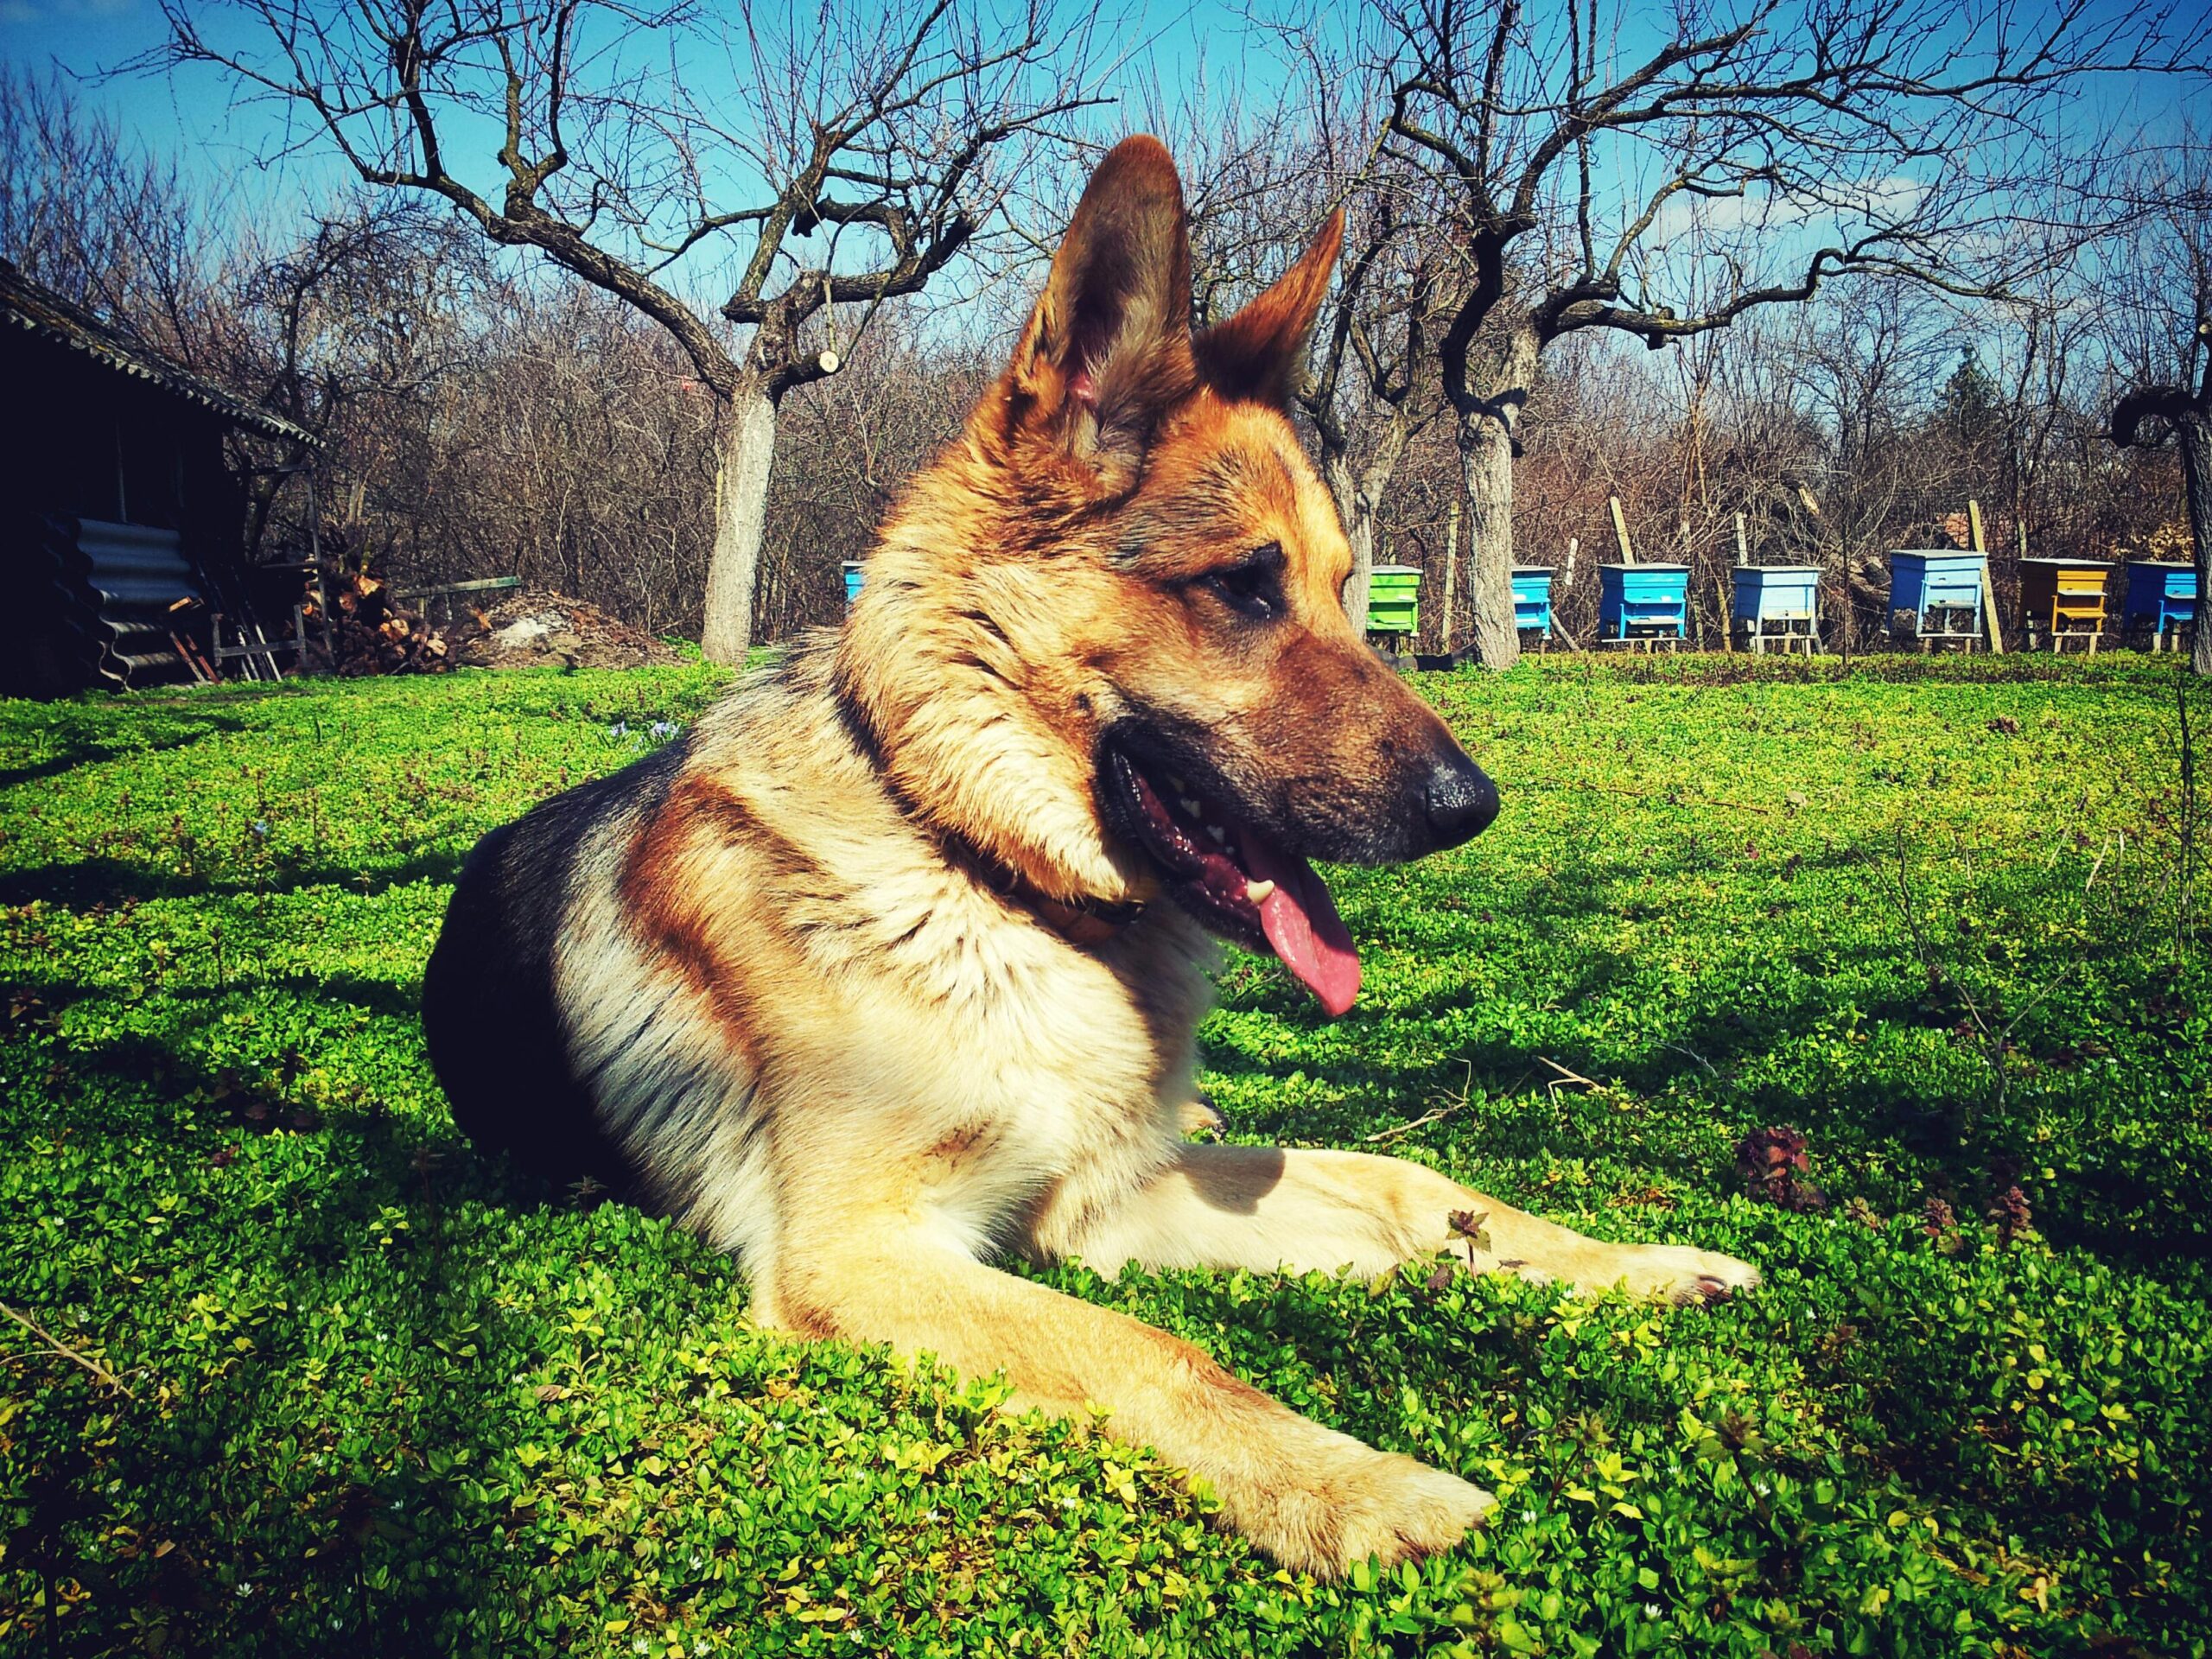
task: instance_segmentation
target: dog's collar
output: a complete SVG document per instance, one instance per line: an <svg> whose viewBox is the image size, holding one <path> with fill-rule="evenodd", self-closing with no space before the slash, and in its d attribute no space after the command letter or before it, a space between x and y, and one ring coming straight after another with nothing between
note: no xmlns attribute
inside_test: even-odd
<svg viewBox="0 0 2212 1659"><path fill-rule="evenodd" d="M940 831L949 850L979 881L1012 906L1028 913L1041 925L1079 948L1090 948L1109 942L1141 916L1147 906L1141 901L1109 901L1082 894L1069 901L1049 896L1003 862L957 836Z"/></svg>
<svg viewBox="0 0 2212 1659"><path fill-rule="evenodd" d="M1085 895L1069 901L1047 895L1001 861L949 829L929 825L952 859L991 891L1075 946L1085 949L1107 943L1141 917L1146 907L1142 901L1107 901ZM858 753L868 762L899 810L918 827L926 822L893 783L883 762L880 744L871 723L838 677L832 683L834 705Z"/></svg>
<svg viewBox="0 0 2212 1659"><path fill-rule="evenodd" d="M1140 918L1147 906L1141 901L1108 902L1086 896L1075 904L1057 900L1031 888L1027 891L1002 892L1001 895L1029 912L1041 923L1077 947L1088 948L1107 943Z"/></svg>

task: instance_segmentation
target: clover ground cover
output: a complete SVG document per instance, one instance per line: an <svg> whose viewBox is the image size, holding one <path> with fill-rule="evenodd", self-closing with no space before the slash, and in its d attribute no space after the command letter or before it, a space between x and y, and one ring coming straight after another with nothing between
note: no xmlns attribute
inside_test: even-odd
<svg viewBox="0 0 2212 1659"><path fill-rule="evenodd" d="M414 996L454 872L474 836L550 791L624 763L716 694L708 669L395 680L0 709L0 1303L30 1323L0 1321L0 1644L70 1652L894 1653L1885 1653L2206 1650L2207 1166L2212 1166L2212 993L2201 945L2177 927L2185 809L2171 677L2145 663L1775 664L1694 658L1644 665L1559 660L1422 682L1505 791L1500 823L1448 857L1334 881L1369 971L1359 1007L1325 1026L1274 964L1233 957L1206 1037L1207 1082L1236 1136L1392 1150L1598 1233L1711 1245L1760 1262L1767 1287L1737 1304L1682 1314L1421 1266L1373 1285L1236 1274L1048 1278L1186 1335L1300 1409L1475 1478L1504 1499L1495 1524L1450 1555L1332 1586L1290 1576L1206 1527L1205 1496L1084 1426L1007 1418L994 1391L859 1349L790 1344L745 1323L742 1270L657 1221L510 1179L458 1141L423 1059ZM1784 1124L1803 1133L1819 1207L1792 1211L1746 1195L1733 1163L1747 1132Z"/></svg>

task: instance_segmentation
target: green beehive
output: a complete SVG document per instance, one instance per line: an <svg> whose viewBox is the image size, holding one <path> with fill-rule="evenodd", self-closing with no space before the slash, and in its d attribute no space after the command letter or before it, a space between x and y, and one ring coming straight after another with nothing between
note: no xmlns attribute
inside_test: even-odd
<svg viewBox="0 0 2212 1659"><path fill-rule="evenodd" d="M1409 635L1418 632L1418 594L1421 573L1418 567L1397 565L1376 565L1371 571L1366 626L1369 632Z"/></svg>

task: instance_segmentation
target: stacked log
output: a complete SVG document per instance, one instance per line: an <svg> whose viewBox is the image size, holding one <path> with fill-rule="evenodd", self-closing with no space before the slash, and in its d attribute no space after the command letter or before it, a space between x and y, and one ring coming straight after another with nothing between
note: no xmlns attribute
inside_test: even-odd
<svg viewBox="0 0 2212 1659"><path fill-rule="evenodd" d="M325 568L321 588L328 600L328 615L321 615L317 602L311 598L308 606L309 626L319 633L325 670L341 676L448 671L454 664L452 646L443 632L397 601L387 583L361 569Z"/></svg>

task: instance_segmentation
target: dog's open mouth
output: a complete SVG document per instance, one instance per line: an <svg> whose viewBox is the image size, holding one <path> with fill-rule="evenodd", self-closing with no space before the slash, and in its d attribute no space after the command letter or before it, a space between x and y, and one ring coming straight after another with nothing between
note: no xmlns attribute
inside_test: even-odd
<svg viewBox="0 0 2212 1659"><path fill-rule="evenodd" d="M1105 753L1109 787L1121 794L1127 817L1148 852L1170 879L1173 895L1203 924L1250 949L1272 950L1334 1018L1351 1007L1362 975L1357 950L1324 882L1305 859L1235 818L1173 772L1147 773L1116 746Z"/></svg>

